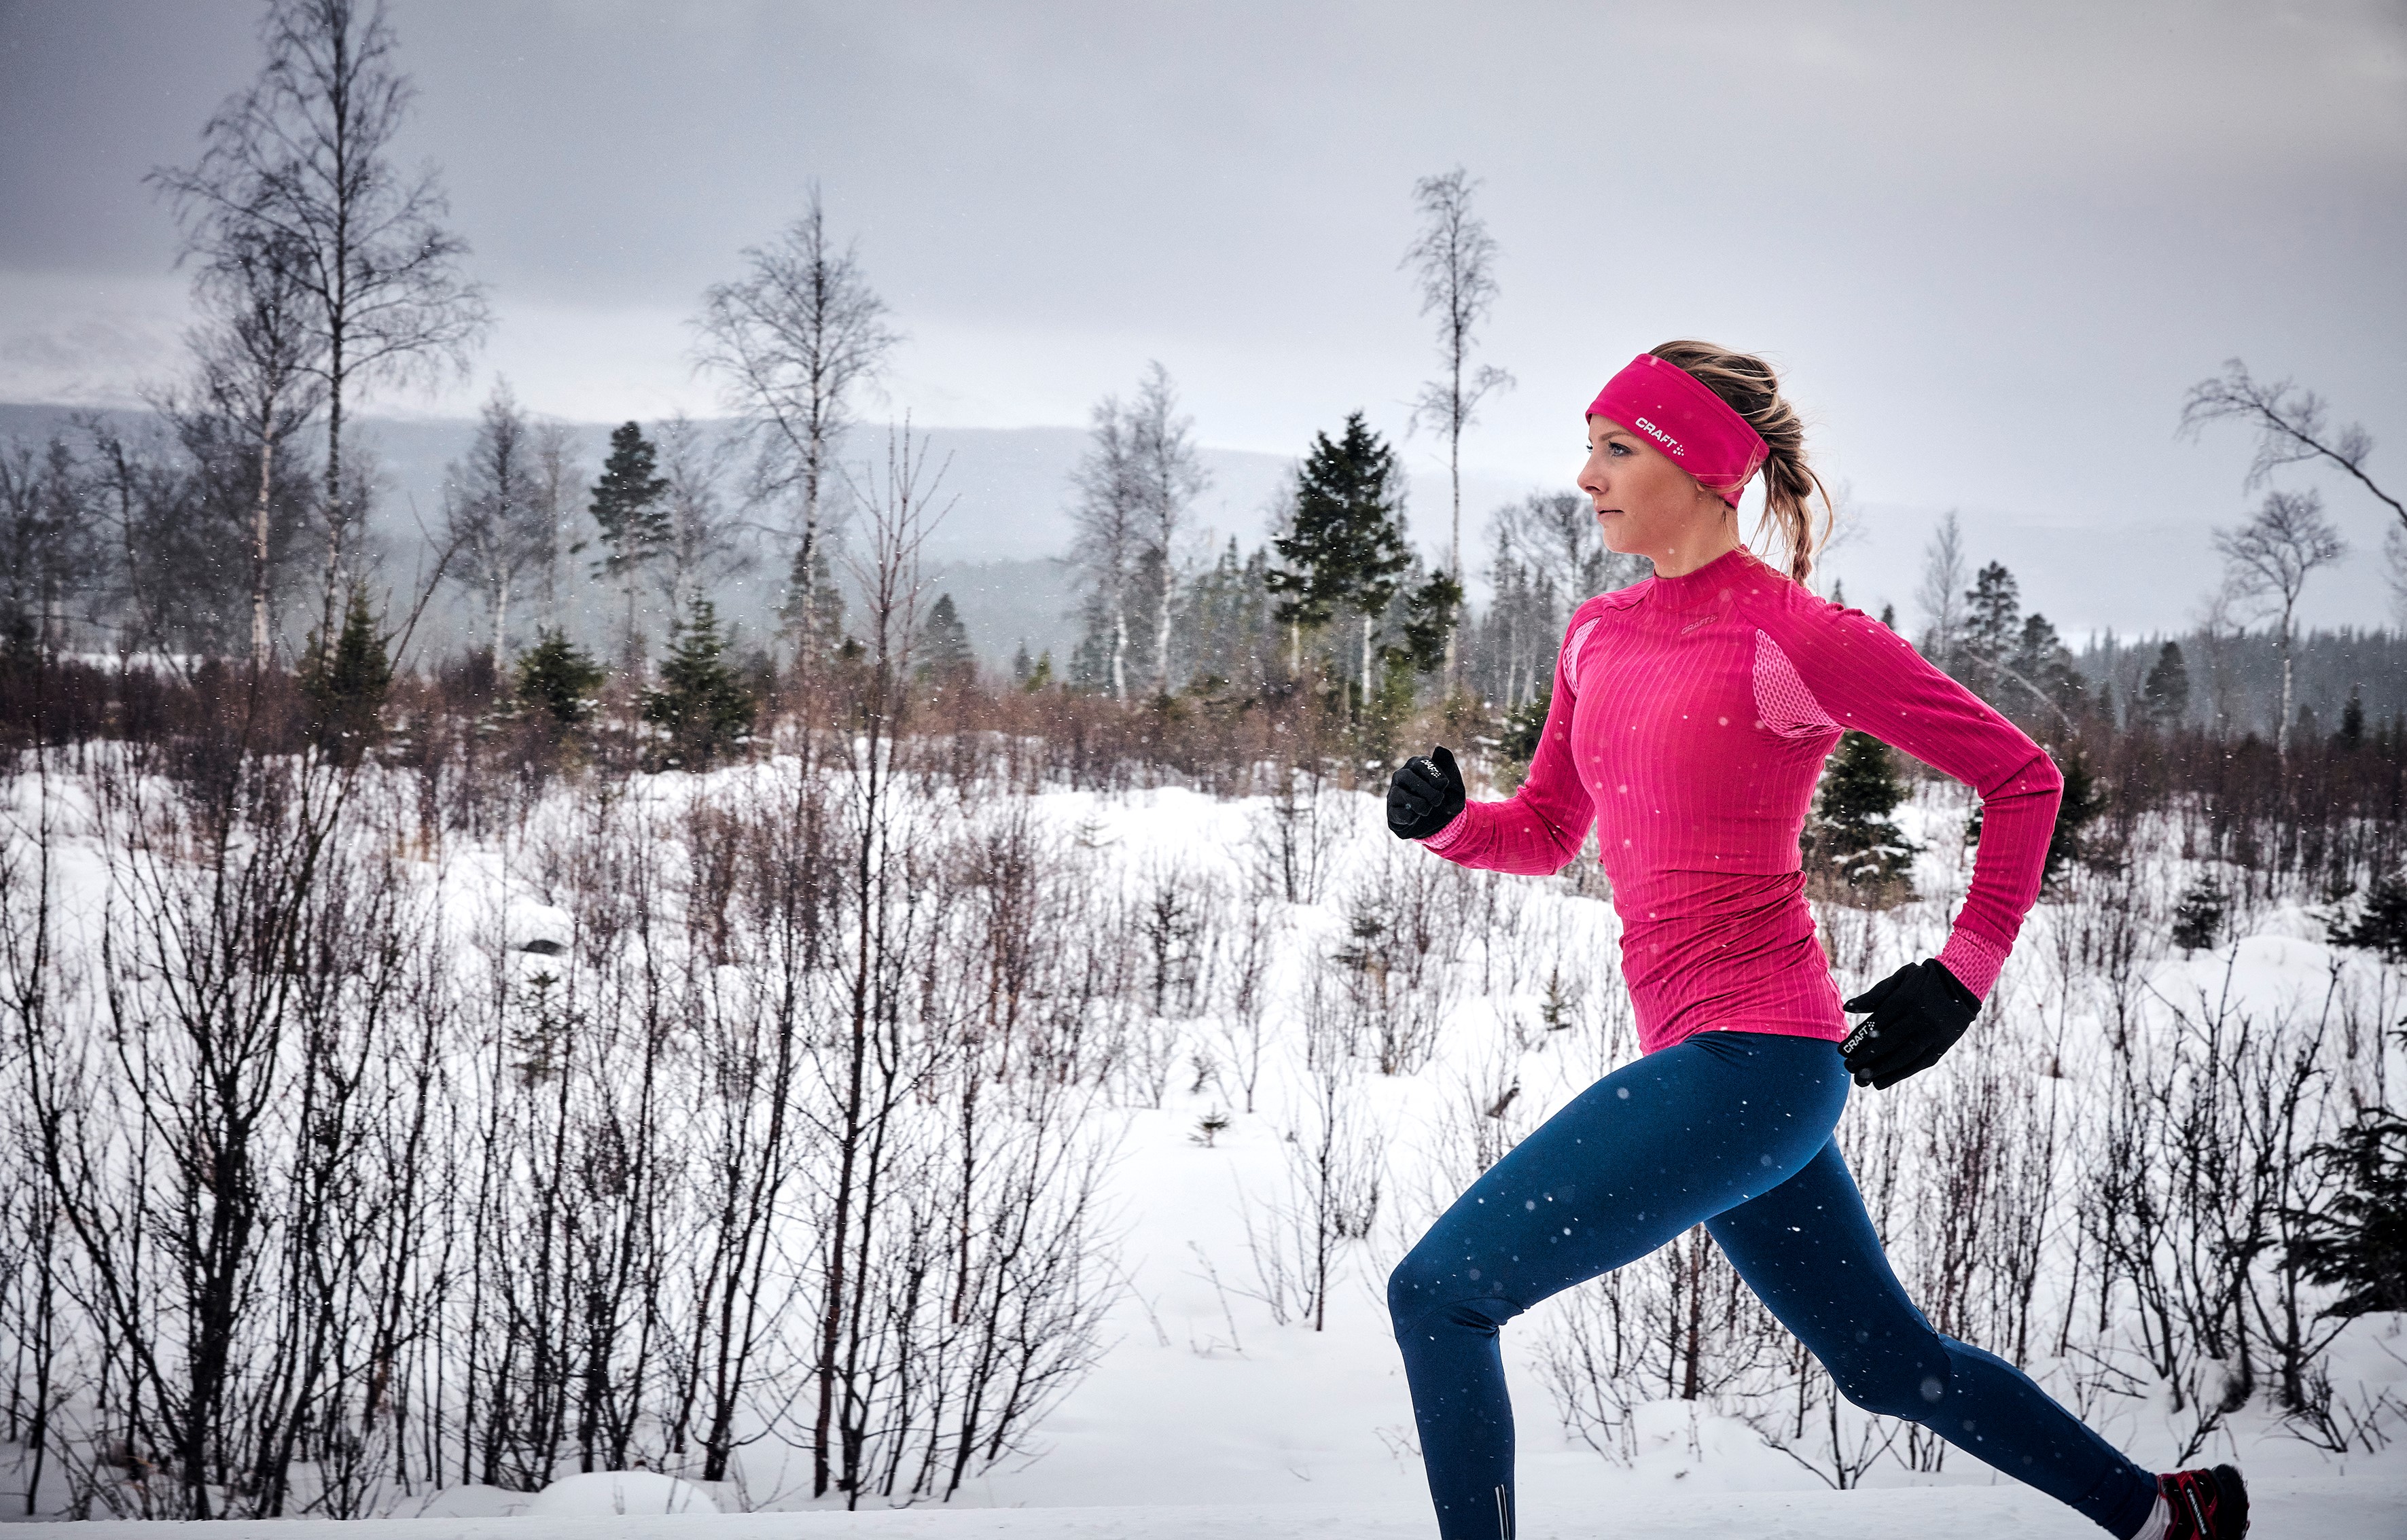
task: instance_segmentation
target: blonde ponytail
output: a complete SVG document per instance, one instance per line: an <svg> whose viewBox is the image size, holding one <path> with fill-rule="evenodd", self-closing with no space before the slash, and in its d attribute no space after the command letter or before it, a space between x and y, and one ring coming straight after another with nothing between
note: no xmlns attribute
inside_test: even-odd
<svg viewBox="0 0 2407 1540"><path fill-rule="evenodd" d="M1759 535L1768 526L1785 549L1787 571L1801 584L1809 577L1815 556L1830 536L1834 513L1828 492L1804 458L1802 419L1780 392L1777 375L1763 359L1692 340L1675 340L1650 349L1652 354L1697 378L1747 421L1764 440L1770 451L1762 470L1767 502ZM1812 503L1820 500L1820 519L1815 518Z"/></svg>

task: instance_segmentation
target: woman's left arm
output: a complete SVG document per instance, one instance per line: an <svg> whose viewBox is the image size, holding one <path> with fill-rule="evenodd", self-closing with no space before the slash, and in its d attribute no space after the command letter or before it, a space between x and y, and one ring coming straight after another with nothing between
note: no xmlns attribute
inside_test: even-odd
<svg viewBox="0 0 2407 1540"><path fill-rule="evenodd" d="M1765 632L1787 657L1800 679L1838 727L1866 732L1971 786L1982 799L1983 823L1973 880L1938 962L1977 999L1986 999L2041 887L2062 786L2061 775L2048 755L2013 723L1875 620L1794 590Z"/></svg>

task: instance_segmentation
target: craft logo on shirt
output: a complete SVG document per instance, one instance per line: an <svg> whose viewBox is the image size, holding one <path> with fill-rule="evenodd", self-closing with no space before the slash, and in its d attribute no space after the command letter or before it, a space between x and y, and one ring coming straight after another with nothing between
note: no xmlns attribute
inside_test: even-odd
<svg viewBox="0 0 2407 1540"><path fill-rule="evenodd" d="M1648 434L1664 446L1675 457L1685 457L1685 451L1678 440L1659 428L1643 416L1635 419L1635 425Z"/></svg>

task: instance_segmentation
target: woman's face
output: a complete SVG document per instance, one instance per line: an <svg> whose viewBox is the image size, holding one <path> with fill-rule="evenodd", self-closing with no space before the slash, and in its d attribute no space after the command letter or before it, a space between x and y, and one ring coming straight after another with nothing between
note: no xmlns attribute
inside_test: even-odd
<svg viewBox="0 0 2407 1540"><path fill-rule="evenodd" d="M1608 549L1649 557L1661 569L1676 576L1707 559L1736 535L1730 507L1665 456L1645 436L1600 415L1588 418L1589 454L1576 483L1589 497Z"/></svg>

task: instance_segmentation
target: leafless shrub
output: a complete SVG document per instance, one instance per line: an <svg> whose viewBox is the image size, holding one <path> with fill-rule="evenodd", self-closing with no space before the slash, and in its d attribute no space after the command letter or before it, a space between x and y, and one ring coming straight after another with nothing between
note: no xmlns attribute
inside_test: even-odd
<svg viewBox="0 0 2407 1540"><path fill-rule="evenodd" d="M1320 776L1291 765L1282 767L1267 805L1251 815L1250 865L1257 891L1289 904L1317 904L1335 837Z"/></svg>
<svg viewBox="0 0 2407 1540"><path fill-rule="evenodd" d="M1346 1243L1366 1240L1376 1225L1385 1180L1382 1131L1366 1123L1349 1090L1355 1072L1348 1058L1324 1053L1311 1072L1309 1099L1289 1116L1284 1133L1289 1171L1286 1198L1258 1206L1248 1198L1245 1205L1245 1225L1258 1284L1252 1295L1266 1304L1278 1325L1307 1321L1316 1332L1325 1329L1330 1295L1342 1280Z"/></svg>
<svg viewBox="0 0 2407 1540"><path fill-rule="evenodd" d="M1382 1075L1410 1075L1426 1065L1435 1048L1453 987L1451 962L1457 938L1444 898L1455 884L1450 868L1385 848L1346 894L1343 910L1347 934L1321 962L1347 1016L1347 1042L1367 1045Z"/></svg>
<svg viewBox="0 0 2407 1540"><path fill-rule="evenodd" d="M1270 1002L1270 982L1275 934L1272 912L1266 905L1249 903L1242 905L1227 967L1221 970L1222 997L1218 1014L1220 1036L1232 1071L1242 1089L1244 1111L1252 1114L1267 1046L1265 1026Z"/></svg>

